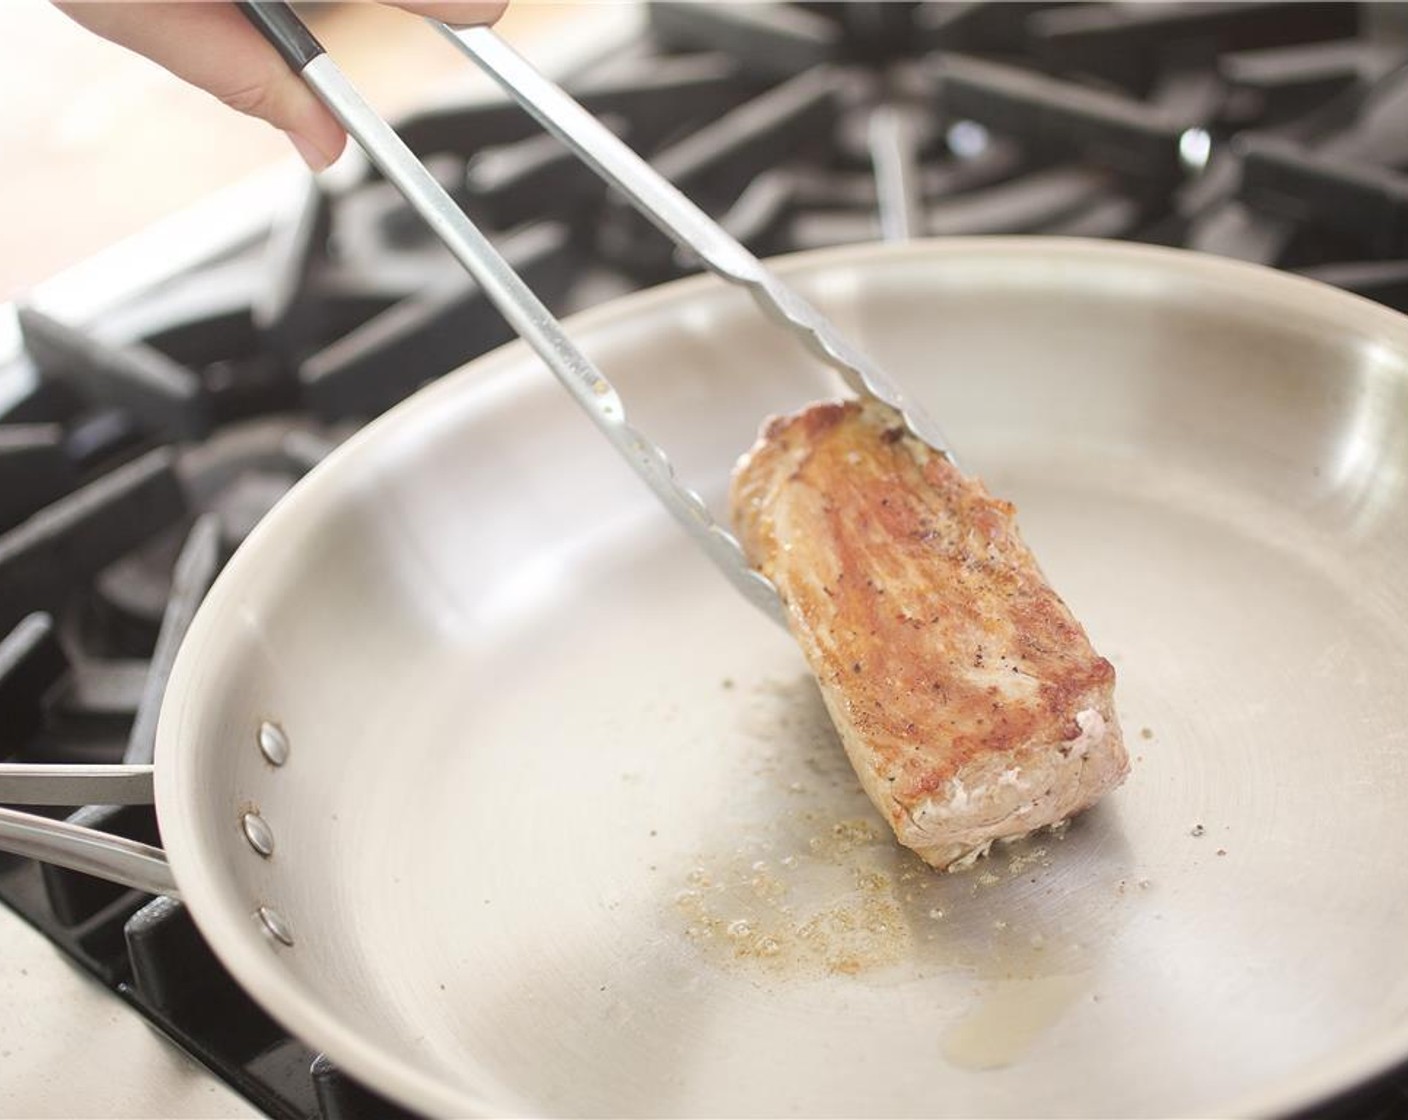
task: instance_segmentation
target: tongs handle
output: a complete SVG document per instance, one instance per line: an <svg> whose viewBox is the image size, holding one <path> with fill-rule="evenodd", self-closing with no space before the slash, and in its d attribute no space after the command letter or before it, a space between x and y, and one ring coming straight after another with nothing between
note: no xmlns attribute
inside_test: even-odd
<svg viewBox="0 0 1408 1120"><path fill-rule="evenodd" d="M534 68L490 27L453 29L433 19L429 21L505 91L599 175L618 190L676 244L695 253L709 270L731 283L746 287L764 311L796 334L816 354L839 371L854 391L880 400L901 412L912 433L953 460L954 456L937 424L913 403L881 368L854 346L826 318L772 272L749 251L566 92Z"/></svg>
<svg viewBox="0 0 1408 1120"><path fill-rule="evenodd" d="M245 15L338 119L378 169L393 184L465 268L521 338L529 344L627 462L742 594L776 621L785 624L783 609L771 582L750 568L736 539L715 521L703 500L679 482L665 453L628 423L619 395L598 368L576 347L555 318L392 129L358 93L287 3L250 0L239 5Z"/></svg>

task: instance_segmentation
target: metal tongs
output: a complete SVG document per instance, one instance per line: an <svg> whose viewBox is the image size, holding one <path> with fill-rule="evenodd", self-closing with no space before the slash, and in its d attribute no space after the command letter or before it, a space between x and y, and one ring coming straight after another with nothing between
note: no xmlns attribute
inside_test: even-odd
<svg viewBox="0 0 1408 1120"><path fill-rule="evenodd" d="M477 282L516 332L527 342L686 531L748 600L780 623L786 619L773 583L750 567L736 538L715 520L701 497L678 481L667 455L628 422L622 402L609 381L569 338L564 329L393 130L358 93L287 3L254 0L239 5L245 15L329 108L389 182L394 185ZM832 324L557 85L543 76L489 27L453 29L438 21L426 20L491 77L509 95L682 248L692 251L715 275L747 289L764 311L835 368L855 393L876 398L899 411L913 434L952 459L940 430L885 373L846 340Z"/></svg>

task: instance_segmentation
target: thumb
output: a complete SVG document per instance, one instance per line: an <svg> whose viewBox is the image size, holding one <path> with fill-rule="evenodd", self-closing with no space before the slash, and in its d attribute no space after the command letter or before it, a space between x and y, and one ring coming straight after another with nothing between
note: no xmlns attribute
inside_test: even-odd
<svg viewBox="0 0 1408 1120"><path fill-rule="evenodd" d="M507 0L386 0L394 6L416 14L438 20L452 26L465 26L479 24L494 24L503 14L507 7Z"/></svg>
<svg viewBox="0 0 1408 1120"><path fill-rule="evenodd" d="M59 2L57 3L68 16L99 35L150 58L176 76L211 93L231 108L264 120L287 133L299 153L314 170L321 170L338 157L347 140L341 125L231 3L180 3L121 0L114 2Z"/></svg>

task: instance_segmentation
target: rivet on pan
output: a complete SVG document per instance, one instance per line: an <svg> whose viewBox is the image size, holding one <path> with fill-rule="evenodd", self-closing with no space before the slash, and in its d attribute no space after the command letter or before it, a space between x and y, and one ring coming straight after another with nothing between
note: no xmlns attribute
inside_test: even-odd
<svg viewBox="0 0 1408 1120"><path fill-rule="evenodd" d="M286 946L292 946L294 942L291 932L286 921L280 913L271 907L262 906L257 910L256 915L267 933L276 940Z"/></svg>
<svg viewBox="0 0 1408 1120"><path fill-rule="evenodd" d="M257 853L266 858L272 855L274 848L274 836L268 823L256 812L248 812L242 815L242 825L245 836L250 845Z"/></svg>
<svg viewBox="0 0 1408 1120"><path fill-rule="evenodd" d="M260 725L258 733L258 744L263 755L274 766L283 766L288 759L290 748L288 739L282 728L273 722L265 721Z"/></svg>

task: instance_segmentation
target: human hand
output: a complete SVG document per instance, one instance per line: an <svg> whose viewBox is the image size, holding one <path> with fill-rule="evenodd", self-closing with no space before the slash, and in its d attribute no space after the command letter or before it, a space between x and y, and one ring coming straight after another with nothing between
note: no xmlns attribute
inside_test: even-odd
<svg viewBox="0 0 1408 1120"><path fill-rule="evenodd" d="M81 25L111 41L148 57L181 79L202 88L233 109L264 120L285 132L304 161L316 172L334 162L345 146L346 134L336 119L230 2L172 2L165 0L54 0L57 7ZM385 0L393 6L455 25L494 23L508 4L503 0Z"/></svg>

